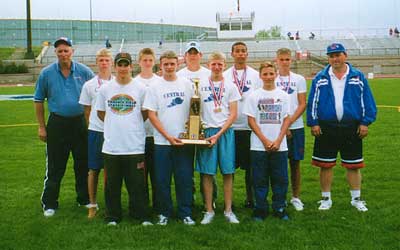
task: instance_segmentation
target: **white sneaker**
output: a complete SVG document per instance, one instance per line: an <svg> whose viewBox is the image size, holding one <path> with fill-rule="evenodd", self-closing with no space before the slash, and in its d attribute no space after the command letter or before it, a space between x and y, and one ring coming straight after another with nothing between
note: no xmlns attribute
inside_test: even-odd
<svg viewBox="0 0 400 250"><path fill-rule="evenodd" d="M46 209L43 214L44 214L45 217L50 217L54 216L55 212L55 210L53 209Z"/></svg>
<svg viewBox="0 0 400 250"><path fill-rule="evenodd" d="M191 226L196 224L194 220L189 216L188 216L183 219L183 223L186 225L190 225Z"/></svg>
<svg viewBox="0 0 400 250"><path fill-rule="evenodd" d="M368 208L366 206L366 202L361 200L359 196L358 198L356 198L351 201L351 205L357 208L358 210L359 211L364 212L368 211Z"/></svg>
<svg viewBox="0 0 400 250"><path fill-rule="evenodd" d="M164 226L168 224L168 217L166 217L160 214L159 217L159 222L158 220L157 224L160 225Z"/></svg>
<svg viewBox="0 0 400 250"><path fill-rule="evenodd" d="M239 221L236 216L232 211L228 212L224 211L224 215L226 219L227 219L229 223L238 224L239 222Z"/></svg>
<svg viewBox="0 0 400 250"><path fill-rule="evenodd" d="M213 211L211 212L206 212L205 211L204 216L201 222L200 223L204 225L207 224L211 223L211 222L213 219L215 215L215 212Z"/></svg>
<svg viewBox="0 0 400 250"><path fill-rule="evenodd" d="M117 226L117 222L115 221L111 221L107 223L107 226Z"/></svg>
<svg viewBox="0 0 400 250"><path fill-rule="evenodd" d="M318 209L321 210L329 210L331 208L332 204L332 200L327 197L323 197L322 200L321 200L317 203L320 203L320 205Z"/></svg>
<svg viewBox="0 0 400 250"><path fill-rule="evenodd" d="M144 226L151 226L154 224L149 221L143 221L142 224Z"/></svg>
<svg viewBox="0 0 400 250"><path fill-rule="evenodd" d="M296 211L302 211L304 209L304 205L300 199L298 198L293 197L290 202L292 204Z"/></svg>

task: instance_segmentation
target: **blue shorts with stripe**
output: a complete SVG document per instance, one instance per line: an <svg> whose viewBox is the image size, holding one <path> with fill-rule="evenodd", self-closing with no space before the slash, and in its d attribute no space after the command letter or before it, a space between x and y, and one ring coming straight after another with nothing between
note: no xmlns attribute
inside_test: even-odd
<svg viewBox="0 0 400 250"><path fill-rule="evenodd" d="M202 174L215 175L217 172L218 165L222 174L233 174L235 171L235 140L233 128L229 128L225 133L221 135L216 144L212 148L206 147L197 147L196 166L196 170ZM220 128L206 128L205 131L205 137L207 138L217 134Z"/></svg>
<svg viewBox="0 0 400 250"><path fill-rule="evenodd" d="M92 130L88 130L88 168L91 170L100 170L104 167L104 163L102 151L103 141L104 141L103 132L96 131Z"/></svg>

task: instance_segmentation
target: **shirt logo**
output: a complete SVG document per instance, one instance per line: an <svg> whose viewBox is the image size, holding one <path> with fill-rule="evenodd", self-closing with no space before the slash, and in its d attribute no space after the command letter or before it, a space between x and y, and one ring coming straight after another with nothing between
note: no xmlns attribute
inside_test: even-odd
<svg viewBox="0 0 400 250"><path fill-rule="evenodd" d="M185 95L185 93L183 92L171 92L163 95L163 98L167 99L168 98L174 98L171 101L171 103L167 105L167 108L174 107L174 106L182 104L184 100L183 98Z"/></svg>
<svg viewBox="0 0 400 250"><path fill-rule="evenodd" d="M130 96L125 94L114 95L110 100L107 101L108 105L108 107L110 107L112 112L119 115L125 115L131 113L136 106L137 102Z"/></svg>

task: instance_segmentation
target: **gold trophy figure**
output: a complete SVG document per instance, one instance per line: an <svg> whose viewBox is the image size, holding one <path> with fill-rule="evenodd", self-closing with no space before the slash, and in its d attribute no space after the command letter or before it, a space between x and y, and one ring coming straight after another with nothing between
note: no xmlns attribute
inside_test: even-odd
<svg viewBox="0 0 400 250"><path fill-rule="evenodd" d="M190 109L189 118L187 122L186 121L185 131L179 135L179 137L185 145L186 144L206 145L210 143L205 140L204 131L204 127L200 118L201 107L199 89L199 78L193 79L195 94L191 97L190 104Z"/></svg>

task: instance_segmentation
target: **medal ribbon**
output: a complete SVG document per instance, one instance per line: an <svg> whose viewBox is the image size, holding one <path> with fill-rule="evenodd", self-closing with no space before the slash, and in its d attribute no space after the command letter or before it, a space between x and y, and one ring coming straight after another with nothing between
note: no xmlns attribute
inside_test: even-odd
<svg viewBox="0 0 400 250"><path fill-rule="evenodd" d="M232 74L233 72L233 78L234 82L237 87L239 91L241 96L243 95L243 90L246 83L246 69L248 68L245 68L241 78L241 80L239 80L238 74L236 69L233 66Z"/></svg>
<svg viewBox="0 0 400 250"><path fill-rule="evenodd" d="M224 89L224 79L222 79L219 90L218 94L217 91L216 93L214 82L209 77L209 82L214 99L213 97L213 99L215 108L219 107L217 106L222 106L222 100Z"/></svg>

